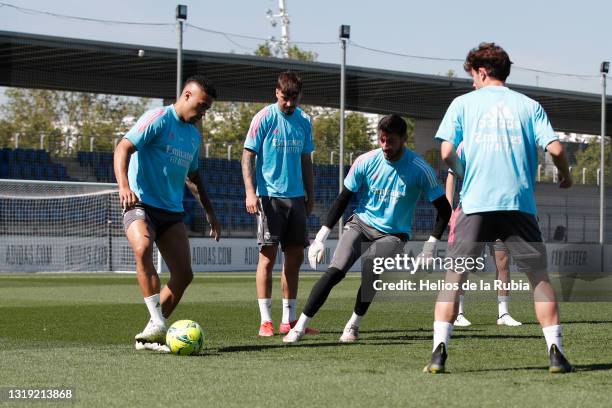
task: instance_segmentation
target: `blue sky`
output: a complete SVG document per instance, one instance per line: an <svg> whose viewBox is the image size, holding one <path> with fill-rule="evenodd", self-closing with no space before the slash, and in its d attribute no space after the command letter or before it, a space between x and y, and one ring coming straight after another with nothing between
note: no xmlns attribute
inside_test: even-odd
<svg viewBox="0 0 612 408"><path fill-rule="evenodd" d="M462 59L470 48L482 41L495 41L507 50L515 65L508 84L514 83L594 93L599 93L601 88L598 72L600 61L612 59L612 44L610 32L607 28L612 11L612 1L586 0L568 3L548 0L515 0L496 10L491 2L379 0L375 1L287 0L287 8L291 19L290 30L291 40L301 42L337 42L339 24L351 24L351 40L363 46L405 54L456 59ZM25 14L7 6L0 6L0 26L2 30L167 47L175 47L176 33L174 26L147 27L103 24L69 20L45 15ZM188 5L188 23L214 30L265 38L272 36L280 37L280 27L273 28L265 17L267 8L277 10L278 0L206 1L184 0L180 3ZM174 9L178 2L163 0L48 1L36 0L0 0L0 2L55 13L102 19L147 22L174 23ZM444 74L451 68L461 77L467 77L459 62L421 60L372 52L348 45L347 64L429 74ZM262 41L233 37L231 42L223 36L186 28L184 40L184 49L224 52L249 53ZM319 61L337 63L340 56L339 45L335 44L298 44L302 48L317 52ZM581 78L525 71L515 66L589 76Z"/></svg>

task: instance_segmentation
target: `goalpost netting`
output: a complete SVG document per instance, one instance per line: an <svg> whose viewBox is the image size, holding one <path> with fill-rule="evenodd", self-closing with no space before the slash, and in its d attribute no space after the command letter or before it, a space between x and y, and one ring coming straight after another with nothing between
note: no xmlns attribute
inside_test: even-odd
<svg viewBox="0 0 612 408"><path fill-rule="evenodd" d="M117 184L37 181L25 180L0 180L0 272L82 272L135 271L135 266L133 254L123 230L122 215ZM154 261L157 266L158 252L154 250Z"/></svg>

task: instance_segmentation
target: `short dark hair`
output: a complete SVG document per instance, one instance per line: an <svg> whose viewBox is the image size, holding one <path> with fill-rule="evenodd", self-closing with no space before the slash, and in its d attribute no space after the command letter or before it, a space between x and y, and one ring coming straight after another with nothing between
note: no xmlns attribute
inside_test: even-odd
<svg viewBox="0 0 612 408"><path fill-rule="evenodd" d="M391 114L381 118L378 124L378 132L383 131L386 133L395 134L403 137L407 136L407 125L403 118L396 114Z"/></svg>
<svg viewBox="0 0 612 408"><path fill-rule="evenodd" d="M276 89L280 90L283 93L288 96L296 96L300 94L302 90L302 78L295 73L291 71L285 71L280 74L277 81Z"/></svg>
<svg viewBox="0 0 612 408"><path fill-rule="evenodd" d="M512 63L509 56L503 48L493 43L481 42L478 47L469 51L464 64L464 70L470 74L472 69L477 71L481 67L485 69L489 77L491 77L503 81L509 76Z"/></svg>
<svg viewBox="0 0 612 408"><path fill-rule="evenodd" d="M217 93L216 89L212 83L209 79L201 75L195 75L186 79L184 83L184 87L191 83L196 83L204 90L206 94L213 98L217 99Z"/></svg>

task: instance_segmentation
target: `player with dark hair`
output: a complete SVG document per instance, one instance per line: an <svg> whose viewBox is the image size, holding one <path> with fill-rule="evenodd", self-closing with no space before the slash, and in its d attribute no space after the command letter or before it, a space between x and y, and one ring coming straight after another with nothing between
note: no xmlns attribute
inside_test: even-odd
<svg viewBox="0 0 612 408"><path fill-rule="evenodd" d="M486 242L492 242L499 238L506 244L520 271L526 272L534 292L535 313L543 329L550 361L549 371L553 373L571 372L572 367L563 354L562 335L555 293L549 280L546 265L546 251L536 217L534 193L538 160L538 146L547 150L559 172L560 188L570 188L572 181L564 149L548 120L547 116L539 103L504 86L510 71L511 62L506 52L495 43L483 43L469 52L464 67L473 79L474 91L456 98L449 107L435 137L441 141L441 157L463 180L460 209L451 232L454 239L449 239L449 257L473 258L480 255ZM431 373L444 372L448 344L457 312L458 291L452 289L439 292L435 310L433 351L430 362L423 370ZM467 278L467 273L460 274L448 269L445 280L447 285L460 284ZM465 158L465 167L458 158L456 148L462 141Z"/></svg>
<svg viewBox="0 0 612 408"><path fill-rule="evenodd" d="M314 286L297 324L282 340L287 343L297 342L305 332L308 324L326 300L333 287L341 281L354 263L364 252L369 251L368 257L391 257L401 252L411 233L413 212L421 192L436 206L438 213L432 234L423 251L431 258L435 249L435 242L441 238L451 216L451 208L432 168L421 157L404 146L407 139L407 124L398 114L382 117L378 125L378 140L380 148L361 155L357 158L344 181L344 188L334 202L324 223L310 247L308 255L311 267L316 270L316 264L322 260L325 248L325 242L331 230L340 218L354 194L362 191L358 207L347 223L328 269ZM353 314L346 324L340 339L341 343L358 341L360 321L367 311L374 296L369 281L373 272L368 265L364 265L361 285L357 293Z"/></svg>
<svg viewBox="0 0 612 408"><path fill-rule="evenodd" d="M275 335L271 316L272 270L276 259L279 243L284 253L284 263L281 279L283 310L279 330L281 334L287 333L296 321L296 302L298 287L299 269L303 261L303 251L308 245L307 215L311 213L314 206L313 168L311 158L314 147L310 117L298 107L302 92L302 79L294 72L284 72L279 75L276 87L277 102L267 106L255 115L245 140L242 161L242 170L246 194L245 206L248 213L257 214L258 227L257 240L259 247L259 259L256 274L256 287L261 319L259 335L266 337Z"/></svg>
<svg viewBox="0 0 612 408"><path fill-rule="evenodd" d="M123 221L126 235L135 255L137 279L150 315L149 322L143 331L135 336L137 349L163 349L167 327L166 320L177 305L193 277L188 236L183 221L184 210L182 204L185 182L192 189L204 207L211 230L210 234L219 240L221 228L197 170L201 137L195 125L211 106L216 95L215 87L205 77L195 76L188 79L178 100L172 105L151 110L144 114L117 145L114 154L114 171L119 186L120 202L124 211ZM160 281L153 262L153 246L155 242L170 271L170 278L166 286L160 289Z"/></svg>

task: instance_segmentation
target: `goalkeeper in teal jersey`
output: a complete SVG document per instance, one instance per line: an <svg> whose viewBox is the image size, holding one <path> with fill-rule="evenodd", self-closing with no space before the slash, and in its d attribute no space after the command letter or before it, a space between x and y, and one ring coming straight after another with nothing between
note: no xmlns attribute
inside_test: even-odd
<svg viewBox="0 0 612 408"><path fill-rule="evenodd" d="M421 157L405 147L407 136L407 124L398 114L382 117L378 125L378 139L380 148L361 155L354 163L344 181L344 188L333 204L324 223L310 247L308 255L311 267L315 268L324 253L324 244L330 232L343 213L353 195L361 191L359 205L347 223L328 269L314 286L297 324L282 340L287 343L297 342L305 333L309 322L325 302L333 287L343 279L352 265L366 250L374 257L392 257L401 252L412 231L412 218L418 198L422 193L436 207L438 214L433 232L424 247L423 256L430 258L433 254L436 241L441 238L451 216L451 208L433 170ZM374 295L372 286L368 282L373 274L365 265L362 274L362 284L357 293L353 314L347 323L340 338L340 342L353 342L358 339L360 321L367 311Z"/></svg>

